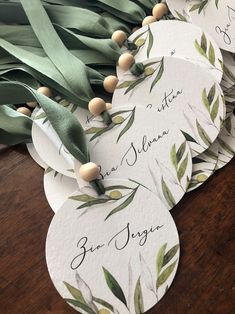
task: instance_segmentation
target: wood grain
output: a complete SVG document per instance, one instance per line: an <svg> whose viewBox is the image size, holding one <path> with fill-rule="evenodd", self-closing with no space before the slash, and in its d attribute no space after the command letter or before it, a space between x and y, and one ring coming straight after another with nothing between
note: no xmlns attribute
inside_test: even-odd
<svg viewBox="0 0 235 314"><path fill-rule="evenodd" d="M171 288L164 298L148 313L177 314L193 313L198 314L230 314L235 313L235 176L235 159L230 164L216 174L201 188L185 196L178 206L171 211L178 227L181 244L181 257L178 272ZM44 250L47 232L53 213L46 200L43 189L43 171L29 156L24 146L19 146L13 149L1 147L0 161L0 314L42 314L53 313L58 314L77 313L65 303L56 291L47 272Z"/></svg>

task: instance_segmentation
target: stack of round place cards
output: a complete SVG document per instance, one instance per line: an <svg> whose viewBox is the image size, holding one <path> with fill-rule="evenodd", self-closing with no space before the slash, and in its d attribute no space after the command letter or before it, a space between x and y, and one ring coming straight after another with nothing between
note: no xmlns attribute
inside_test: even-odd
<svg viewBox="0 0 235 314"><path fill-rule="evenodd" d="M167 3L173 15L177 18L182 20L191 22L194 24L199 26L213 37L221 49L235 53L235 39L234 35L235 31L235 4L234 0L194 0L190 1L184 0L167 0Z"/></svg>

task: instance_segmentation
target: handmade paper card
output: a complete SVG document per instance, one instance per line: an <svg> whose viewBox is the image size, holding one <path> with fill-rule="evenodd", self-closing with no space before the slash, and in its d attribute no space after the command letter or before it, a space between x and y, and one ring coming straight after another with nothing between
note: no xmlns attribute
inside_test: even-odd
<svg viewBox="0 0 235 314"><path fill-rule="evenodd" d="M192 22L193 23L199 26L213 37L219 46L221 48L227 51L235 52L235 4L234 0L204 0L206 1L198 0L188 2L189 10Z"/></svg>
<svg viewBox="0 0 235 314"><path fill-rule="evenodd" d="M113 95L113 108L117 108L120 106L127 105L146 108L151 111L154 116L157 124L159 120L164 120L165 128L175 124L184 134L190 146L194 157L204 152L214 141L220 132L221 124L224 119L226 110L223 97L222 91L219 85L209 73L194 63L178 58L172 57L153 58L143 62L145 70L143 75L136 77L128 71L119 83Z"/></svg>
<svg viewBox="0 0 235 314"><path fill-rule="evenodd" d="M77 190L78 186L77 181L74 179L63 175L55 171L51 168L50 167L45 170L44 177L44 189L47 200L50 206L55 213L56 213L63 204L72 193Z"/></svg>
<svg viewBox="0 0 235 314"><path fill-rule="evenodd" d="M129 106L127 107L122 107L109 111L114 123L108 127L102 121L98 122L97 119L91 122L86 131L89 138L89 148L91 160L100 166L100 177L103 179L113 178L126 179L131 178L146 186L150 190L170 209L176 205L186 192L192 173L192 159L189 147L183 134L173 125L168 125L161 119L157 120L152 111L138 107Z"/></svg>
<svg viewBox="0 0 235 314"><path fill-rule="evenodd" d="M43 168L46 169L47 167L46 163L43 161L37 152L33 144L34 143L27 143L26 145L29 153L30 155L37 164Z"/></svg>
<svg viewBox="0 0 235 314"><path fill-rule="evenodd" d="M174 17L182 21L187 22L191 22L191 18L189 12L188 2L192 1L190 0L167 0L167 4L170 11Z"/></svg>
<svg viewBox="0 0 235 314"><path fill-rule="evenodd" d="M193 166L192 177L189 185L188 192L194 190L199 187L209 179L214 173L216 169L218 163L219 153L219 146L217 140L205 151L205 152L198 156L194 158L193 159Z"/></svg>
<svg viewBox="0 0 235 314"><path fill-rule="evenodd" d="M222 83L221 85L225 96L225 99L230 102L231 102L235 101L235 54L234 54L227 52L223 52L224 62L223 66L224 72Z"/></svg>
<svg viewBox="0 0 235 314"><path fill-rule="evenodd" d="M140 183L129 181L104 180L103 183L106 190L106 194L100 197L79 192L74 193L64 204L54 217L49 228L46 245L46 257L49 273L56 288L65 301L79 312L92 314L99 313L133 314L146 312L162 298L172 283L176 272L179 259L179 240L177 230L170 213L153 193Z"/></svg>
<svg viewBox="0 0 235 314"><path fill-rule="evenodd" d="M148 59L165 56L170 56L181 57L192 62L194 62L205 68L220 82L223 74L222 63L222 55L220 50L213 38L202 30L198 26L179 21L160 21L143 27L129 37L129 40L137 45L138 49L134 52L135 58L135 62L142 62Z"/></svg>
<svg viewBox="0 0 235 314"><path fill-rule="evenodd" d="M34 119L32 129L32 137L33 143L38 154L45 163L53 169L58 172L66 176L70 177L75 178L74 169L74 159L64 146L48 120L43 110L38 111ZM86 125L87 119L90 119L91 115L88 111L68 103L64 101L61 105L65 106L76 116L83 127Z"/></svg>

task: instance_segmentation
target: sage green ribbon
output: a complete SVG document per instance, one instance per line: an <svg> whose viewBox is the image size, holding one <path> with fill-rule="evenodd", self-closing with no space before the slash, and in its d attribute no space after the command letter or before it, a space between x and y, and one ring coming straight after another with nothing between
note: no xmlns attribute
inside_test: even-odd
<svg viewBox="0 0 235 314"><path fill-rule="evenodd" d="M90 157L88 148L86 140L86 136L84 131L80 123L70 111L57 103L51 99L39 93L35 90L25 84L17 82L0 82L0 105L4 105L7 103L11 104L15 104L24 103L29 101L36 100L43 109L46 114L49 121L57 134L66 148L75 159L79 160L83 164L90 162ZM104 192L102 185L97 180L92 183L100 195ZM3 118L4 121L4 115Z"/></svg>

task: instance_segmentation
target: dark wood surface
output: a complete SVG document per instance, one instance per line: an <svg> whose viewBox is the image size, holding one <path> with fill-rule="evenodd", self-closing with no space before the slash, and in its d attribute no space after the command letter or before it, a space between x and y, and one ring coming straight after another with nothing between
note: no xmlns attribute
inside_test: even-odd
<svg viewBox="0 0 235 314"><path fill-rule="evenodd" d="M200 189L185 196L178 206L171 211L178 227L181 244L181 257L178 272L171 288L162 300L148 313L175 314L183 314L187 313L204 314L215 313L228 314L235 313L235 159L230 164L216 174ZM47 232L53 213L46 200L43 189L43 171L29 156L25 148L20 146L13 149L3 148L0 153L0 314L16 314L77 313L65 303L56 291L47 272L44 250Z"/></svg>

